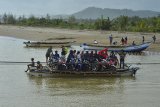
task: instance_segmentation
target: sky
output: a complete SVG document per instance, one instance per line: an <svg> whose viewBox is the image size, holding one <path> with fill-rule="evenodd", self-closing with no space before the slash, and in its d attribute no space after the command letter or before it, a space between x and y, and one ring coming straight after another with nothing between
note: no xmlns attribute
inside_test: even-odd
<svg viewBox="0 0 160 107"><path fill-rule="evenodd" d="M119 9L123 9L142 10L151 10L160 12L160 0L0 0L0 14L9 13L11 13L17 15L44 15L48 14L52 15L67 14L72 14L79 11L84 9L88 7L93 7L106 8Z"/></svg>

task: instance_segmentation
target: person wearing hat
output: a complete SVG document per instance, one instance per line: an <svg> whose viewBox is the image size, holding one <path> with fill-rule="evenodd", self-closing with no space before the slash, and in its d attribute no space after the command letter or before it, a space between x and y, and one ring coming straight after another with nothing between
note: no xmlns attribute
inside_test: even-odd
<svg viewBox="0 0 160 107"><path fill-rule="evenodd" d="M120 58L120 68L123 68L124 69L125 62L124 64L126 54L123 49L122 49L119 54Z"/></svg>
<svg viewBox="0 0 160 107"><path fill-rule="evenodd" d="M34 67L35 65L34 58L31 58L31 64L26 65L28 66L28 67L26 71L25 71L26 73L29 69L29 67Z"/></svg>

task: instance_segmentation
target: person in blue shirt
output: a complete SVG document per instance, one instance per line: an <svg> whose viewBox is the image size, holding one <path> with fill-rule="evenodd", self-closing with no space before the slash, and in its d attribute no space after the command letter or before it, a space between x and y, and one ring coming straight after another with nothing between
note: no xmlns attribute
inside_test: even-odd
<svg viewBox="0 0 160 107"><path fill-rule="evenodd" d="M58 61L60 57L57 50L56 52L55 50L54 58L57 62Z"/></svg>

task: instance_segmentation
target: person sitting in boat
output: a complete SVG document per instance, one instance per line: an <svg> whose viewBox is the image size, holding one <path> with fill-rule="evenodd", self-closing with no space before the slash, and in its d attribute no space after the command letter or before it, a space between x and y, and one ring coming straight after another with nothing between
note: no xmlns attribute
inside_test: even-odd
<svg viewBox="0 0 160 107"><path fill-rule="evenodd" d="M41 61L37 61L37 70L42 70L43 67L41 63L39 62Z"/></svg>
<svg viewBox="0 0 160 107"><path fill-rule="evenodd" d="M27 72L28 71L30 67L34 67L35 65L34 58L31 58L31 64L28 64L27 67L28 67L26 71L24 72Z"/></svg>
<svg viewBox="0 0 160 107"><path fill-rule="evenodd" d="M123 68L124 70L125 61L124 63L126 54L123 49L119 52L120 60L120 68Z"/></svg>
<svg viewBox="0 0 160 107"><path fill-rule="evenodd" d="M52 52L52 46L51 46L47 49L46 56L46 63L48 63L48 58L49 60L50 55Z"/></svg>

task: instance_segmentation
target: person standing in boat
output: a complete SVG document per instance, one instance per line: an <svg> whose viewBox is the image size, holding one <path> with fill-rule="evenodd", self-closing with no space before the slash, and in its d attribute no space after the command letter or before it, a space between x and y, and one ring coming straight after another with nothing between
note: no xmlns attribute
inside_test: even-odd
<svg viewBox="0 0 160 107"><path fill-rule="evenodd" d="M48 63L48 60L52 52L52 46L50 46L47 51L46 54L46 63Z"/></svg>
<svg viewBox="0 0 160 107"><path fill-rule="evenodd" d="M34 67L35 65L34 58L31 58L31 64L28 64L27 67L28 67L26 71L25 71L26 73L29 69L29 67Z"/></svg>
<svg viewBox="0 0 160 107"><path fill-rule="evenodd" d="M119 53L120 61L120 69L123 68L124 69L125 62L125 58L126 54L124 51L125 50L121 50Z"/></svg>

